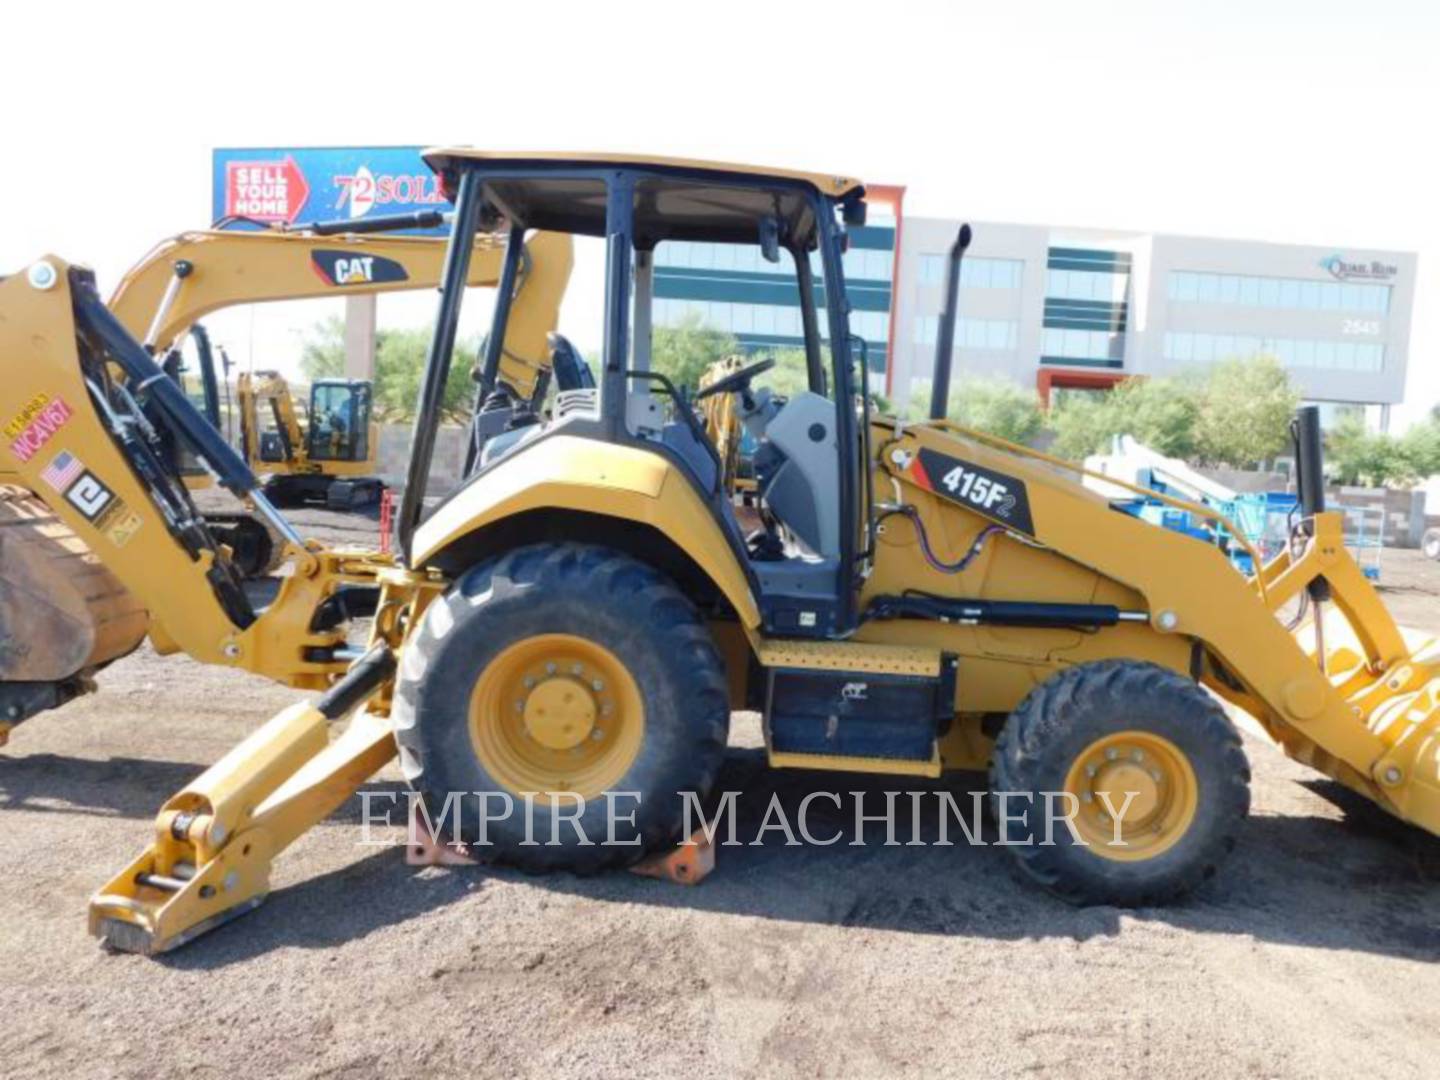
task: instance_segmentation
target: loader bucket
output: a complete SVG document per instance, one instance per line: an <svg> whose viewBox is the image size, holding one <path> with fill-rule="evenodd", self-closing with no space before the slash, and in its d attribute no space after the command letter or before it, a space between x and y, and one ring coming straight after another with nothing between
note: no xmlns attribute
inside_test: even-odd
<svg viewBox="0 0 1440 1080"><path fill-rule="evenodd" d="M1324 615L1325 672L1332 685L1346 701L1356 719L1380 740L1387 750L1373 777L1362 779L1323 753L1294 755L1369 798L1402 819L1440 835L1440 639L1409 628L1397 627L1404 644L1404 653L1387 662L1369 664L1352 622L1333 607ZM1313 658L1316 652L1313 622L1299 629L1299 638Z"/></svg>
<svg viewBox="0 0 1440 1080"><path fill-rule="evenodd" d="M135 649L147 634L148 613L74 532L28 489L12 486L0 486L0 745L14 725L34 713L63 703L84 689L86 680L95 670Z"/></svg>

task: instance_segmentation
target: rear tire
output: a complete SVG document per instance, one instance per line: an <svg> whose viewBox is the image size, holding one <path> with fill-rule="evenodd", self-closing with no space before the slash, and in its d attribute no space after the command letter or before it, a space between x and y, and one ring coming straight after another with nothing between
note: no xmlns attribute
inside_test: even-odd
<svg viewBox="0 0 1440 1080"><path fill-rule="evenodd" d="M681 838L684 792L692 791L705 806L718 772L728 733L728 693L722 662L701 616L674 584L646 564L610 549L582 544L536 544L507 553L468 571L430 607L404 653L392 710L403 772L438 827L450 792L462 793L459 827L448 821L441 836L480 845L479 801L472 793L505 792L514 802L505 820L489 820L477 855L536 871L563 869L584 873L630 863ZM524 792L573 791L586 796L580 827L592 844L584 846L567 820L576 804L536 797L528 844ZM490 798L489 811L499 815L503 800ZM603 843L611 824L618 844ZM613 791L613 814L603 795Z"/></svg>
<svg viewBox="0 0 1440 1080"><path fill-rule="evenodd" d="M1006 722L997 741L991 772L991 792L1028 792L1033 801L1013 800L1001 832L1023 875L1069 903L1144 906L1173 901L1211 877L1233 846L1249 807L1249 768L1237 733L1219 705L1190 680L1155 664L1117 660L1084 664L1062 671L1031 692ZM1059 814L1078 806L1074 832L1056 816L1047 844L1044 792L1070 794L1052 796ZM1120 814L1123 846L1113 845L1114 827L1107 810L1124 810L1127 791L1137 792L1128 812ZM1029 808L1024 821L1014 817Z"/></svg>

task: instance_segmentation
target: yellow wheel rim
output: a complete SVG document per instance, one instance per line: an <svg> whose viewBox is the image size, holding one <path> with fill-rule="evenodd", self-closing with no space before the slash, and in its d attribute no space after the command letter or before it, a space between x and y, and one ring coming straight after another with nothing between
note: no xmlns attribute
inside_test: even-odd
<svg viewBox="0 0 1440 1080"><path fill-rule="evenodd" d="M633 764L644 737L644 707L639 688L624 664L608 649L585 638L567 634L548 634L529 637L507 647L487 665L473 690L470 705L470 732L476 755L488 774L511 794L573 792L590 801L619 782Z"/></svg>
<svg viewBox="0 0 1440 1080"><path fill-rule="evenodd" d="M1078 800L1078 812L1073 820L1076 832L1097 856L1115 861L1130 862L1154 858L1175 845L1192 825L1198 805L1198 783L1188 758L1172 741L1147 731L1124 731L1096 739L1078 756L1065 777L1064 790ZM1120 811L1118 833L1123 845L1117 845L1115 813Z"/></svg>

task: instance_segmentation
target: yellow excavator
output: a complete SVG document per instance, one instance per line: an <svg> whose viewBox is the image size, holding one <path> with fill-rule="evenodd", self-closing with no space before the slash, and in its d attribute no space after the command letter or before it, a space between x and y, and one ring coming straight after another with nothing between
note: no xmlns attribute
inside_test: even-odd
<svg viewBox="0 0 1440 1080"><path fill-rule="evenodd" d="M264 491L274 504L283 507L316 502L332 510L353 511L379 503L384 484L374 473L379 437L378 425L372 421L373 384L368 380L321 378L311 382L309 404L302 422L287 380L277 371L240 372L235 383L243 452L253 471L268 474Z"/></svg>
<svg viewBox="0 0 1440 1080"><path fill-rule="evenodd" d="M150 842L92 898L89 927L117 949L152 953L174 948L263 902L277 855L394 757L431 818L480 855L538 870L598 871L681 843L684 808L712 797L732 709L759 709L771 766L933 778L946 769L989 768L1006 848L1034 883L1072 902L1132 905L1168 902L1209 878L1233 845L1249 808L1248 763L1222 701L1254 718L1285 751L1420 827L1440 832L1440 686L1435 645L1402 632L1344 547L1340 515L1325 509L1318 416L1301 409L1294 425L1301 507L1285 549L1246 577L1214 546L1130 516L1081 483L1081 468L952 424L944 416L964 232L951 250L931 418L915 424L872 414L849 327L843 257L848 229L865 221L864 185L846 176L632 155L495 153L459 147L426 152L455 208L393 560L288 538L293 571L263 607L250 603L218 547L174 509L173 487L134 438L132 395L117 392L113 369L190 438L230 489L253 498L259 484L97 298L88 273L49 255L0 283L0 411L23 431L8 455L9 478L65 523L69 541L110 576L116 594L150 610L150 635L162 648L279 677L317 695L288 707L160 807ZM476 231L506 236L500 286L480 378L493 380L506 349L536 356L543 344L511 289L527 236L536 230L604 238L603 356L594 385L561 387L549 410L487 439L463 485L432 506L423 497ZM782 398L756 383L773 362L758 357L692 392L650 366L654 248L668 241L752 245L762 259L794 269L808 387ZM723 461L696 413L716 395L732 395L752 437L759 530L740 529ZM369 590L373 620L363 650L346 644L347 589ZM29 641L34 623L4 613L9 640ZM1213 509L1167 500L1212 521ZM453 813L469 797L489 810Z"/></svg>

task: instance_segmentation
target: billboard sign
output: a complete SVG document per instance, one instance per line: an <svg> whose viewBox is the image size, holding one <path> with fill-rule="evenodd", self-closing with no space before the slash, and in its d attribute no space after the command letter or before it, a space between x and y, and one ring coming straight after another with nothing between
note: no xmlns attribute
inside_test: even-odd
<svg viewBox="0 0 1440 1080"><path fill-rule="evenodd" d="M344 220L430 209L452 210L441 192L439 181L420 157L422 146L394 147L314 147L220 148L212 153L212 213L214 220L231 219L227 227L243 229L297 221ZM447 226L410 232L444 235Z"/></svg>

